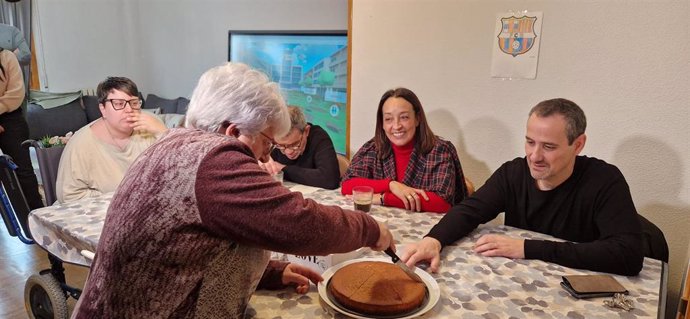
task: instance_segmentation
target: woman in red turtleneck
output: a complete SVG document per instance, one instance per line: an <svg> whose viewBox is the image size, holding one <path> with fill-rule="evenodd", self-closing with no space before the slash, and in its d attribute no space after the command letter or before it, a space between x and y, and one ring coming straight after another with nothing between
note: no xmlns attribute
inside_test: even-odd
<svg viewBox="0 0 690 319"><path fill-rule="evenodd" d="M373 187L376 194L372 203L403 208L415 211L423 211L444 213L453 205L461 201L467 194L462 170L454 145L434 135L428 124L420 101L410 89L398 88L385 92L378 105L375 137L361 147L355 155L344 177L341 190L343 194L352 194L352 187L365 185Z"/></svg>

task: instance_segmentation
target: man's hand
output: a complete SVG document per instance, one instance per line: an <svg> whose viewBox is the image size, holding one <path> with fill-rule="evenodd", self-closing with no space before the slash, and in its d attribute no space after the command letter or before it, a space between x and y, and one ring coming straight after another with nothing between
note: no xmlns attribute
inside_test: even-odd
<svg viewBox="0 0 690 319"><path fill-rule="evenodd" d="M297 293L304 294L308 292L310 285L310 281L316 284L324 280L321 275L307 267L301 265L289 263L283 271L282 280L283 285L291 285L295 286L295 290Z"/></svg>
<svg viewBox="0 0 690 319"><path fill-rule="evenodd" d="M440 269L440 253L442 246L440 242L436 239L431 237L425 237L417 243L410 244L406 246L404 254L399 258L411 268L420 262L426 261L430 262L430 270L435 273Z"/></svg>
<svg viewBox="0 0 690 319"><path fill-rule="evenodd" d="M493 234L487 234L489 235L484 235L478 239L474 246L474 250L475 252L487 257L505 257L517 259L525 259L524 250L524 239L517 239L506 236Z"/></svg>
<svg viewBox="0 0 690 319"><path fill-rule="evenodd" d="M269 160L261 165L263 169L267 171L270 175L274 175L282 171L282 170L286 165L280 163L273 160L273 159L269 157Z"/></svg>
<svg viewBox="0 0 690 319"><path fill-rule="evenodd" d="M429 199L425 191L423 190L410 187L402 183L395 181L391 181L389 184L390 191L404 203L406 209L413 211L421 211L421 202L422 198L426 201L430 200Z"/></svg>
<svg viewBox="0 0 690 319"><path fill-rule="evenodd" d="M4 133L5 131L4 127L1 125L0 126L0 133Z"/></svg>

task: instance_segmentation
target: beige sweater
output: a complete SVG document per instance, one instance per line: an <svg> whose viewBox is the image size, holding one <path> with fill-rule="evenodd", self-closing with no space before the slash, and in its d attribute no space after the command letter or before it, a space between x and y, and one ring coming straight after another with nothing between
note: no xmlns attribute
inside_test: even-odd
<svg viewBox="0 0 690 319"><path fill-rule="evenodd" d="M0 114L8 113L17 109L21 105L25 95L25 91L22 72L17 59L14 53L4 49L0 54L0 62L4 69L4 76L0 71Z"/></svg>
<svg viewBox="0 0 690 319"><path fill-rule="evenodd" d="M93 197L105 193L115 191L129 166L142 152L156 141L155 135L136 133L131 136L131 140L123 150L99 140L94 134L91 128L92 123L78 130L69 141L62 155L59 166L56 187L56 194L59 202L64 203L87 197Z"/></svg>

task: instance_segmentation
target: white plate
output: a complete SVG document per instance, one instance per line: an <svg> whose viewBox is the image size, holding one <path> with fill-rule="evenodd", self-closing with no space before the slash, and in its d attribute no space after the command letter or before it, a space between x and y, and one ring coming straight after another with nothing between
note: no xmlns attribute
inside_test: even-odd
<svg viewBox="0 0 690 319"><path fill-rule="evenodd" d="M376 261L392 263L389 258L362 258L343 262L326 270L322 275L324 280L318 284L318 292L321 299L329 306L333 309L347 316L360 319L370 319L374 317L365 317L354 314L341 308L330 300L327 291L327 284L336 271L345 266L353 263L365 261ZM440 289L433 277L425 271L415 267L415 273L419 275L427 287L429 292L428 301L425 306L410 314L403 317L399 317L398 319L405 319L414 318L422 315L432 309L436 304L440 298Z"/></svg>

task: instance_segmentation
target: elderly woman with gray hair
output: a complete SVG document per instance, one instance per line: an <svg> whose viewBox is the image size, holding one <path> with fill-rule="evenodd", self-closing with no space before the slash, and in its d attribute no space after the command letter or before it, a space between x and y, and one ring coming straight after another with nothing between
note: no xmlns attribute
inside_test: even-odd
<svg viewBox="0 0 690 319"><path fill-rule="evenodd" d="M228 63L208 70L201 78L192 96L187 114L187 128L171 130L145 152L133 163L113 197L106 219L88 281L75 314L76 318L241 318L256 287L275 288L296 285L299 293L307 292L310 282L323 280L318 274L301 266L269 260L269 250L300 255L321 255L350 251L366 245L379 251L392 246L392 236L387 228L364 213L344 210L338 207L321 205L283 187L258 165L257 160L267 161L276 136L284 135L291 127L285 104L276 84L269 82L265 75L242 64Z"/></svg>

